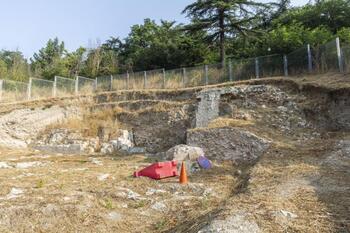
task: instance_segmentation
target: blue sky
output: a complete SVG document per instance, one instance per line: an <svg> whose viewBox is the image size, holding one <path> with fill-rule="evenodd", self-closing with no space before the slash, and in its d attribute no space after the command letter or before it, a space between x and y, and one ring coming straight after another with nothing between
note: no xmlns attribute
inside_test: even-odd
<svg viewBox="0 0 350 233"><path fill-rule="evenodd" d="M70 51L75 49L80 46L88 46L98 39L102 42L112 36L123 38L126 37L132 25L142 23L144 18L174 20L178 22L186 22L186 18L181 13L184 7L195 0L98 0L19 0L0 0L1 7L0 22L0 49L19 50L23 52L26 57L31 57L33 53L43 47L49 38L57 37L65 42L66 46ZM308 0L292 0L292 5L298 5L305 4Z"/></svg>

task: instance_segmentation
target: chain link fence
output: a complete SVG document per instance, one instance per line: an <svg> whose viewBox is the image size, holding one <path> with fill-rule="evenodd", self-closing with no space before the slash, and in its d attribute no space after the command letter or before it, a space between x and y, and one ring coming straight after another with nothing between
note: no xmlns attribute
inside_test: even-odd
<svg viewBox="0 0 350 233"><path fill-rule="evenodd" d="M0 80L0 102L10 102L44 98L67 96L97 92L124 90L151 89L172 89L201 86L222 83L226 82L278 76L295 76L315 73L338 72L350 72L350 46L346 45L340 46L340 42L338 38L325 44L313 47L306 45L288 54L284 55L277 54L253 58L241 59L230 59L224 64L220 63L168 70L161 69L139 72L131 72L124 74L100 76L94 79L78 76L74 79L56 76L54 82L35 78L30 78L29 84L8 80Z"/></svg>
<svg viewBox="0 0 350 233"><path fill-rule="evenodd" d="M54 97L54 82L52 81L34 78L30 78L28 91L28 95L30 99L37 99L50 98Z"/></svg>
<svg viewBox="0 0 350 233"><path fill-rule="evenodd" d="M28 96L28 83L14 81L4 79L6 80L0 80L0 103L15 102L23 101L27 100Z"/></svg>
<svg viewBox="0 0 350 233"><path fill-rule="evenodd" d="M292 76L294 75L298 75L307 73L311 73L312 67L308 66L311 65L311 53L310 46L307 46L307 45L292 52L287 55L286 54L287 60L287 66L288 74Z"/></svg>
<svg viewBox="0 0 350 233"><path fill-rule="evenodd" d="M112 90L127 90L129 89L128 80L128 74L121 74L117 75L113 75L112 78Z"/></svg>
<svg viewBox="0 0 350 233"><path fill-rule="evenodd" d="M179 68L181 69L177 69L169 70L165 71L165 88L168 89L174 89L183 88L185 87L186 73L186 68Z"/></svg>
<svg viewBox="0 0 350 233"><path fill-rule="evenodd" d="M78 76L76 77L75 90L75 94L81 94L85 95L86 94L90 94L94 92L96 88L96 80L80 76Z"/></svg>
<svg viewBox="0 0 350 233"><path fill-rule="evenodd" d="M113 76L111 75L105 76L100 76L96 78L96 90L97 92L112 91L112 84Z"/></svg>
<svg viewBox="0 0 350 233"><path fill-rule="evenodd" d="M66 78L66 77L55 76L55 97L63 97L73 95L75 94L76 87L76 83L75 79Z"/></svg>

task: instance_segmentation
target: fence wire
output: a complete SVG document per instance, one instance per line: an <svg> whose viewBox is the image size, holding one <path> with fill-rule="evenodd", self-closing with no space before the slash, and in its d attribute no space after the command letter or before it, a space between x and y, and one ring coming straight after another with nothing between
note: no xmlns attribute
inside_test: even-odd
<svg viewBox="0 0 350 233"><path fill-rule="evenodd" d="M198 66L194 67L186 68L185 82L185 86L188 87L202 86L206 84L205 70L205 66Z"/></svg>
<svg viewBox="0 0 350 233"><path fill-rule="evenodd" d="M344 72L349 73L350 71L350 46L347 46L342 48L342 56L343 60Z"/></svg>
<svg viewBox="0 0 350 233"><path fill-rule="evenodd" d="M233 77L232 76L233 81L246 80L256 78L256 60L253 58L249 59L234 60L232 61Z"/></svg>
<svg viewBox="0 0 350 233"><path fill-rule="evenodd" d="M185 86L186 68L182 68L178 69L168 70L165 72L165 88L170 89L184 88Z"/></svg>
<svg viewBox="0 0 350 233"><path fill-rule="evenodd" d="M112 77L111 75L107 75L105 76L100 76L96 78L96 91L101 92L108 91L112 91Z"/></svg>
<svg viewBox="0 0 350 233"><path fill-rule="evenodd" d="M0 80L0 88L1 86L0 95L0 102L4 103L13 102L23 101L27 100L28 86L28 84L26 83L9 80Z"/></svg>
<svg viewBox="0 0 350 233"><path fill-rule="evenodd" d="M161 89L165 87L165 73L164 69L158 69L156 70L146 71L146 81L145 88L148 89Z"/></svg>
<svg viewBox="0 0 350 233"><path fill-rule="evenodd" d="M337 54L336 40L327 43L323 45L317 46L312 49L313 69L314 74L315 73L323 73L335 71L339 71L338 57Z"/></svg>
<svg viewBox="0 0 350 233"><path fill-rule="evenodd" d="M77 93L82 94L90 94L94 92L95 90L95 86L96 82L95 79L90 79L85 77L79 76L77 76L77 85L76 89Z"/></svg>
<svg viewBox="0 0 350 233"><path fill-rule="evenodd" d="M117 75L113 75L112 84L112 90L127 90L128 88L128 75L126 74L121 74Z"/></svg>
<svg viewBox="0 0 350 233"><path fill-rule="evenodd" d="M217 84L229 81L229 76L227 67L221 63L217 63L219 64L213 64L207 65L206 75L208 77L206 81L207 84Z"/></svg>
<svg viewBox="0 0 350 233"><path fill-rule="evenodd" d="M261 78L267 77L282 76L284 75L284 64L283 55L271 55L267 56L257 57L258 63L258 77Z"/></svg>
<svg viewBox="0 0 350 233"><path fill-rule="evenodd" d="M55 77L56 85L56 96L59 97L74 95L75 93L75 79L66 78L64 77L57 76Z"/></svg>
<svg viewBox="0 0 350 233"><path fill-rule="evenodd" d="M308 48L307 46L303 46L303 47L296 50L287 55L287 60L288 66L287 64L288 70L288 74L291 75L297 75L304 74L309 72L309 63L308 52Z"/></svg>
<svg viewBox="0 0 350 233"><path fill-rule="evenodd" d="M54 96L54 82L52 81L34 78L31 78L31 86L29 90L30 90L30 97L31 99L35 99L50 98Z"/></svg>
<svg viewBox="0 0 350 233"><path fill-rule="evenodd" d="M129 89L133 89L137 90L140 89L145 89L146 87L146 81L147 73L145 72L132 72L130 73L129 74Z"/></svg>

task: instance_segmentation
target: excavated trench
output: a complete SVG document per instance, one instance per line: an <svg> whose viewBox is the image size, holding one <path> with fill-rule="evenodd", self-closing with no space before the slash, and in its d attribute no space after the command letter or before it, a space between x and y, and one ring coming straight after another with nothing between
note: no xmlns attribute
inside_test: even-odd
<svg viewBox="0 0 350 233"><path fill-rule="evenodd" d="M284 153L291 156L295 152L284 148L301 148L310 142L311 149L315 140L324 140L329 133L348 135L350 130L350 93L349 88L332 88L311 84L302 84L290 80L276 79L270 80L257 80L234 85L222 85L205 89L201 88L172 91L131 91L111 93L103 93L93 97L92 103L90 97L86 97L83 104L77 108L77 102L71 101L59 103L54 100L43 108L41 103L29 103L22 106L37 114L33 119L28 119L28 113L10 106L1 106L2 115L0 119L0 124L7 130L0 131L1 137L33 143L38 132L44 130L44 126L62 121L81 114L94 114L100 112L110 112L111 116L108 120L119 128L132 132L134 143L136 147L144 148L149 156L164 156L161 154L176 145L183 144L202 147L207 157L219 163L224 160L233 161L231 175L236 178L230 195L205 214L191 218L161 231L164 232L197 232L209 226L213 220L220 218L230 209L234 209L230 202L239 196L251 195L250 185L252 176L257 179L252 171L266 162L275 160L277 155ZM30 131L29 125L38 120L42 110L47 114L59 112L59 117L50 119L32 133L24 134L20 132L9 136L8 131L15 128L23 129L24 132ZM15 113L15 117L19 117L16 122L9 123L8 116Z"/></svg>

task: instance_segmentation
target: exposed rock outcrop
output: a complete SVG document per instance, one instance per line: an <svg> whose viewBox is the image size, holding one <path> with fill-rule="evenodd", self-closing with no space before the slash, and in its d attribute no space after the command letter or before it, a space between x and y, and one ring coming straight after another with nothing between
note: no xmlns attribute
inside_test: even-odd
<svg viewBox="0 0 350 233"><path fill-rule="evenodd" d="M267 140L257 136L254 134L240 128L211 128L206 129L199 129L189 130L187 134L187 144L191 146L201 147L204 151L206 156L213 159L223 160L246 161L253 161L257 159L269 148L270 142Z"/></svg>

